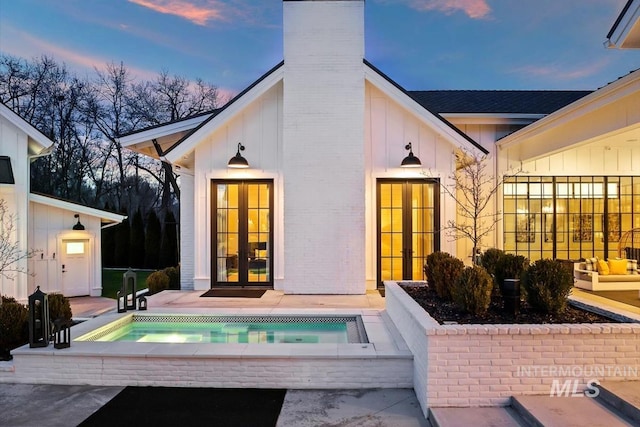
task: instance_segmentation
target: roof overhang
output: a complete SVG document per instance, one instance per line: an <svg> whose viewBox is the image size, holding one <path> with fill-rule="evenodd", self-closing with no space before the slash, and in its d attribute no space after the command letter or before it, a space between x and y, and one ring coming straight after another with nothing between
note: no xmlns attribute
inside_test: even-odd
<svg viewBox="0 0 640 427"><path fill-rule="evenodd" d="M522 129L501 139L497 143L499 149L518 148L521 161L529 161L583 145L605 140L607 145L636 144L640 141L640 111L637 107L640 103L640 69L639 69L605 86Z"/></svg>
<svg viewBox="0 0 640 427"><path fill-rule="evenodd" d="M115 224L120 223L125 220L128 216L109 212L70 202L54 198L39 194L29 193L29 201L40 204L70 211L79 214L101 218L100 219L103 224Z"/></svg>
<svg viewBox="0 0 640 427"><path fill-rule="evenodd" d="M428 126L433 129L458 148L466 149L476 154L483 155L488 154L488 150L462 132L440 115L435 114L426 109L407 94L405 90L382 73L365 60L365 80L372 84Z"/></svg>
<svg viewBox="0 0 640 427"><path fill-rule="evenodd" d="M153 143L154 139L159 144L163 152L167 150L209 118L213 113L212 113L184 119L125 135L119 138L120 144L126 148L146 155L157 159L160 157Z"/></svg>
<svg viewBox="0 0 640 427"><path fill-rule="evenodd" d="M628 0L616 20L606 37L605 46L611 48L640 48L640 0Z"/></svg>
<svg viewBox="0 0 640 427"><path fill-rule="evenodd" d="M0 102L0 114L10 122L25 133L28 137L28 155L33 156L41 154L46 154L44 150L52 149L54 142L43 134L32 125L25 120L8 107L4 103Z"/></svg>
<svg viewBox="0 0 640 427"><path fill-rule="evenodd" d="M283 62L281 62L266 73L228 103L214 115L210 116L197 127L178 141L164 153L167 161L173 164L180 164L180 160L189 156L198 144L211 133L238 115L250 104L277 84L282 81L284 74Z"/></svg>

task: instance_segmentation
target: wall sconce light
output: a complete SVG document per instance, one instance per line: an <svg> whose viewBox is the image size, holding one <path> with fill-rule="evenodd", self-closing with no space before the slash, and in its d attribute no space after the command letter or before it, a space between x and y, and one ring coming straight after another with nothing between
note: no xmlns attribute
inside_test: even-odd
<svg viewBox="0 0 640 427"><path fill-rule="evenodd" d="M250 166L249 165L246 159L241 155L240 151L244 151L245 147L240 143L238 143L238 147L236 155L229 160L228 165L229 168L247 168Z"/></svg>
<svg viewBox="0 0 640 427"><path fill-rule="evenodd" d="M405 147L406 150L409 150L409 154L403 159L401 163L401 167L406 168L417 167L421 167L421 163L420 159L415 156L414 155L412 151L412 144L410 141Z"/></svg>
<svg viewBox="0 0 640 427"><path fill-rule="evenodd" d="M74 225L72 229L75 230L85 230L85 226L81 224L79 218L79 214L75 214L74 217L75 218L77 219L77 223Z"/></svg>

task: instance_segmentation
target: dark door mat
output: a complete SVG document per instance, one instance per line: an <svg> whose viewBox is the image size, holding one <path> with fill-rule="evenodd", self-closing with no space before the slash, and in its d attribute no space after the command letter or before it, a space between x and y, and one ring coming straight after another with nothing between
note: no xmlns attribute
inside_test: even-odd
<svg viewBox="0 0 640 427"><path fill-rule="evenodd" d="M200 296L203 297L220 297L251 298L261 298L266 291L262 289L211 289Z"/></svg>
<svg viewBox="0 0 640 427"><path fill-rule="evenodd" d="M127 387L105 405L82 422L79 426L155 426L237 426L270 427L275 426L286 394L286 390L276 389L232 389L153 387Z"/></svg>

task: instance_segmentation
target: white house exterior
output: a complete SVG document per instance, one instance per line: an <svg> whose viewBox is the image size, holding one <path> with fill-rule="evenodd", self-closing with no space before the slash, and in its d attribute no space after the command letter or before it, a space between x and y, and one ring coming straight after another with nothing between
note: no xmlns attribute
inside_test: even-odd
<svg viewBox="0 0 640 427"><path fill-rule="evenodd" d="M126 217L40 195L30 193L29 170L31 160L48 153L54 143L16 114L4 104L0 103L0 165L2 169L0 176L4 176L10 164L12 179L5 179L0 181L0 199L5 200L8 210L7 215L12 215L18 249L23 253L33 252L33 256L20 260L15 267L29 274L18 273L9 278L0 276L0 294L25 301L38 285L45 292L60 292L68 296L90 295L101 296L101 226L120 222ZM80 220L85 230L73 230Z"/></svg>
<svg viewBox="0 0 640 427"><path fill-rule="evenodd" d="M469 261L472 248L464 241L453 242L441 230L447 219L456 217L455 203L441 191L456 167L454 152L461 149L477 154L488 154L496 179L515 174L530 176L593 173L593 166L563 165L549 163L546 169L525 169L542 157L552 158L565 147L575 151L587 136L576 121L558 139L545 145L524 137L531 123L556 123L539 120L553 111L576 108L588 92L462 91L447 93L407 92L364 59L364 1L284 1L284 61L268 72L224 107L209 114L144 130L121 137L122 145L171 163L180 176L181 270L182 289L206 289L219 286L267 286L293 294L361 294L387 280L420 280L425 256L439 249ZM523 230L519 208L502 191L491 209L505 210L503 222L482 246L494 246L540 258L555 254L554 250L534 247L553 230L541 215L524 218L531 229ZM611 91L612 111L600 109L592 125L621 113L637 124L636 113L628 111L619 82L587 96L598 100L603 91ZM502 97L505 108L479 108L482 98L473 105L447 105L438 98ZM558 252L557 258L584 256L604 248L582 246ZM422 167L401 168L409 142ZM237 153L248 159L249 169L231 169L227 162ZM605 161L599 174L620 175L619 165ZM563 237L575 231L568 222ZM636 152L619 155L629 161ZM638 167L626 163L630 175ZM617 128L630 126L614 120ZM629 85L630 90L637 96L638 88ZM511 137L500 139L523 127ZM552 244L561 243L552 235ZM158 155L154 140L162 150Z"/></svg>

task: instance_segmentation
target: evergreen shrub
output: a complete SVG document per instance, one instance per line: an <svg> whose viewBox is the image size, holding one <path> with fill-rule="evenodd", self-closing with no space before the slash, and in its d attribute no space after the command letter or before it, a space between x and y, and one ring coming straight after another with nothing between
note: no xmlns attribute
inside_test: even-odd
<svg viewBox="0 0 640 427"><path fill-rule="evenodd" d="M563 312L566 308L569 295L573 286L573 277L560 260L542 259L535 262L528 268L524 274L522 284L525 291L527 301L532 308L539 311L552 314L557 314Z"/></svg>
<svg viewBox="0 0 640 427"><path fill-rule="evenodd" d="M3 353L16 347L23 345L28 342L29 338L28 331L28 308L24 305L19 303L13 298L3 296L0 308L0 350Z"/></svg>
<svg viewBox="0 0 640 427"><path fill-rule="evenodd" d="M180 290L180 273L179 266L176 267L168 267L162 270L169 278L169 285L168 289L175 290Z"/></svg>
<svg viewBox="0 0 640 427"><path fill-rule="evenodd" d="M445 252L437 251L427 255L425 267L424 266L429 286L434 289L439 297L448 300L452 300L451 292L451 288L460 275L464 267L464 263L458 259Z"/></svg>
<svg viewBox="0 0 640 427"><path fill-rule="evenodd" d="M69 299L60 293L49 293L48 296L49 318L52 322L58 319L62 319L68 321L72 319L72 312L70 304Z"/></svg>
<svg viewBox="0 0 640 427"><path fill-rule="evenodd" d="M163 271L157 271L150 274L147 278L145 284L149 291L149 295L153 295L169 288L170 279L168 275Z"/></svg>
<svg viewBox="0 0 640 427"><path fill-rule="evenodd" d="M451 288L452 299L459 307L466 311L476 315L482 315L486 312L491 302L491 297L493 286L493 280L484 267L477 265L465 267L454 284Z"/></svg>

